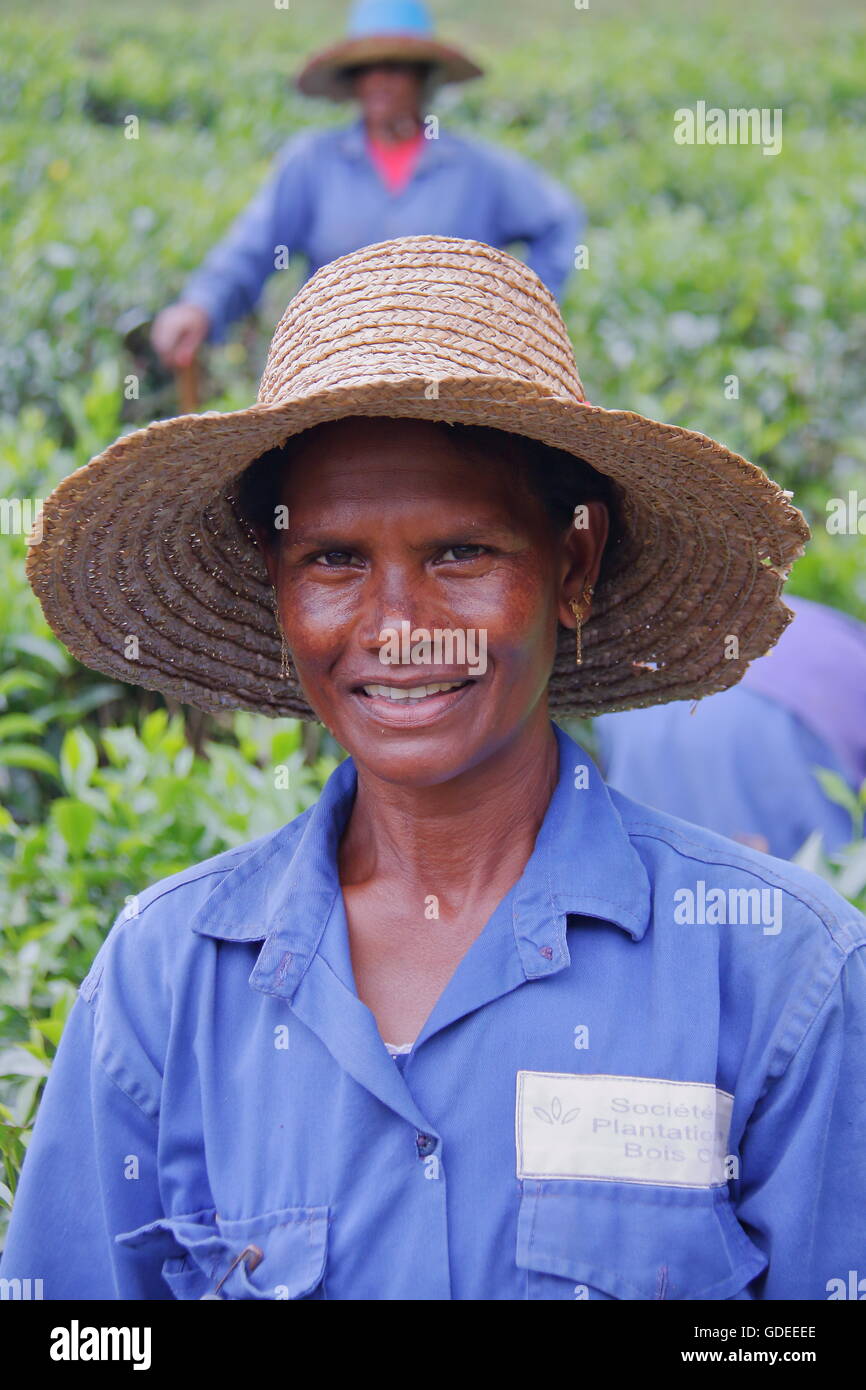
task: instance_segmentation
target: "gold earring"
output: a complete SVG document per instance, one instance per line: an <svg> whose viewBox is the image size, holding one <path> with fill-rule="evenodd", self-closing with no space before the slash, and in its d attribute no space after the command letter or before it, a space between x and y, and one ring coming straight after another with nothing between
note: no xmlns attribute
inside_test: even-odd
<svg viewBox="0 0 866 1390"><path fill-rule="evenodd" d="M280 666L279 675L280 679L286 679L290 673L289 652L284 632L281 625L277 603L276 592L274 592L274 614L276 625L280 634L281 644Z"/></svg>
<svg viewBox="0 0 866 1390"><path fill-rule="evenodd" d="M576 650L575 665L582 665L582 624L588 616L594 589L585 579L582 594L582 603L574 598L568 601L575 618L576 628ZM583 608L587 609L585 614Z"/></svg>
<svg viewBox="0 0 866 1390"><path fill-rule="evenodd" d="M583 620L579 602L575 599L570 599L569 605L574 615L576 626L575 630L576 634L576 653L575 664L579 666L582 662L582 653L581 630Z"/></svg>

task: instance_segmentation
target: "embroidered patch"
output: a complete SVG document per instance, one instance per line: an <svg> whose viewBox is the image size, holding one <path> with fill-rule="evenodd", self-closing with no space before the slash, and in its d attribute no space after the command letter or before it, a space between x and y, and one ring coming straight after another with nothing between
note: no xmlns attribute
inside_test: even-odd
<svg viewBox="0 0 866 1390"><path fill-rule="evenodd" d="M703 1188L727 1182L726 1163L733 1097L712 1085L651 1078L518 1071L517 1076L516 1115L517 1177L523 1179L586 1179L626 1181Z"/></svg>

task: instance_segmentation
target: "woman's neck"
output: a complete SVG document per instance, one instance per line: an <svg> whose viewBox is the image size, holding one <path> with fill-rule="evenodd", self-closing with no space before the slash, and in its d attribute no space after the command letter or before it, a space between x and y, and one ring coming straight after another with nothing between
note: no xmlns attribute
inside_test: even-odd
<svg viewBox="0 0 866 1390"><path fill-rule="evenodd" d="M520 876L530 855L558 779L558 745L546 711L541 719L531 720L510 743L452 780L431 786L406 787L383 781L358 766L358 784L353 808L339 848L340 880L345 887L367 884L390 885L401 895L437 895L444 909L491 897L498 901Z"/></svg>
<svg viewBox="0 0 866 1390"><path fill-rule="evenodd" d="M383 118L365 117L364 124L367 137L376 142L384 144L398 144L417 136L421 128L421 117L417 114Z"/></svg>

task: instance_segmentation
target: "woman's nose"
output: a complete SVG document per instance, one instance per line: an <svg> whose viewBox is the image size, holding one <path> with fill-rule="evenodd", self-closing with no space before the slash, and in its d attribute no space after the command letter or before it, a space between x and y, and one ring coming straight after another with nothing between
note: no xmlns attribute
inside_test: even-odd
<svg viewBox="0 0 866 1390"><path fill-rule="evenodd" d="M447 612L443 611L441 600L425 584L417 569L394 565L369 576L364 586L357 629L360 640L367 650L378 652L395 634L400 638L405 623L409 633L420 628L446 627L452 625Z"/></svg>
<svg viewBox="0 0 866 1390"><path fill-rule="evenodd" d="M408 625L407 629L410 636L416 625L408 611L392 612L385 614L370 628L366 628L362 640L369 649L376 652L380 651L396 638L399 640L403 630L403 622Z"/></svg>

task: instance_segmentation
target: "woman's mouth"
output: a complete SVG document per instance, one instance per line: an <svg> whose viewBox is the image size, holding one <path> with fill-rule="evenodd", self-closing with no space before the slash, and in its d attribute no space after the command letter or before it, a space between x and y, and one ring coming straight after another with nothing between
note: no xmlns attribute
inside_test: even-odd
<svg viewBox="0 0 866 1390"><path fill-rule="evenodd" d="M365 694L372 697L382 697L392 700L398 701L407 699L416 700L427 698L432 695L459 688L464 685L469 683L468 679L464 681L421 685L407 688L385 685L367 685L361 688Z"/></svg>
<svg viewBox="0 0 866 1390"><path fill-rule="evenodd" d="M457 681L419 684L415 686L401 686L378 683L356 687L353 693L358 696L362 708L380 723L401 727L425 724L450 710L455 704L463 700L476 682L472 677Z"/></svg>

